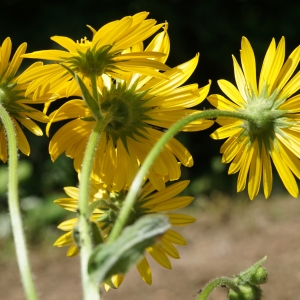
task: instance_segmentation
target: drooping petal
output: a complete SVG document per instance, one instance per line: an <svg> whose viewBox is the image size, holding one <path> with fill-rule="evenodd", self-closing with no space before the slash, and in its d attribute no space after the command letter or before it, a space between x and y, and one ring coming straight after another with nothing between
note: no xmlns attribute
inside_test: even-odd
<svg viewBox="0 0 300 300"><path fill-rule="evenodd" d="M278 152L276 148L277 147L272 147L271 152L271 156L275 166L282 181L284 185L288 191L294 198L298 198L298 187L294 177L292 173Z"/></svg>
<svg viewBox="0 0 300 300"><path fill-rule="evenodd" d="M253 144L253 150L252 161L250 161L249 177L248 182L248 192L250 200L253 200L257 195L259 191L262 173L262 162L261 155L259 151L258 142L256 139Z"/></svg>
<svg viewBox="0 0 300 300"><path fill-rule="evenodd" d="M142 278L147 284L151 285L152 283L152 275L150 267L148 262L146 258L144 256L141 261L137 264L137 269Z"/></svg>

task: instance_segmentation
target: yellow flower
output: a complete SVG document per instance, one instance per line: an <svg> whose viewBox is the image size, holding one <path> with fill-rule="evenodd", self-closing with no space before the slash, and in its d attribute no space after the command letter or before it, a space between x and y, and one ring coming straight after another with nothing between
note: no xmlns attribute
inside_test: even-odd
<svg viewBox="0 0 300 300"><path fill-rule="evenodd" d="M103 26L97 31L89 26L93 33L93 39L90 41L85 38L76 42L67 37L61 36L54 36L51 39L67 50L46 50L38 51L24 55L22 57L49 60L61 63L69 67L81 77L97 77L103 74L107 74L115 78L126 78L125 72L135 72L160 78L164 76L156 70L168 70L168 67L154 58L159 58L166 55L164 53L153 51L132 51L128 54L128 49L131 48L145 40L166 24L155 25L156 21L152 19L145 20L149 13L145 12L141 12L132 16L127 16L122 19L111 22ZM71 86L76 88L76 83L71 74L59 64L53 62L52 64L44 65L23 74L20 78L20 82L25 82L32 81L27 90L27 94L34 92L34 98L41 96L47 91L60 88L66 82L71 81Z"/></svg>
<svg viewBox="0 0 300 300"><path fill-rule="evenodd" d="M10 115L15 127L17 138L18 147L23 154L30 155L30 147L19 123L36 135L41 136L43 133L39 126L30 119L33 119L45 123L48 121L48 117L41 112L27 105L32 103L32 100L25 96L25 91L28 85L29 84L19 84L16 74L23 59L21 55L25 53L27 45L25 42L19 46L10 62L9 60L11 55L12 43L9 37L4 40L0 49L0 102ZM5 129L2 123L0 121L0 158L3 162L7 162L7 146ZM30 66L27 70L34 69L40 65L38 63ZM44 102L44 100L40 99L36 102Z"/></svg>
<svg viewBox="0 0 300 300"><path fill-rule="evenodd" d="M189 180L180 181L166 187L163 191L157 192L151 182L146 183L142 188L128 221L127 225L133 224L139 217L147 214L162 213L168 216L171 224L174 226L184 226L196 221L193 217L183 214L171 213L169 212L184 207L192 202L193 197L187 196L183 196L175 197L188 186ZM126 195L128 191L124 190L117 192L110 192L103 189L103 185L93 183L90 200L90 204L98 200L97 207L90 216L90 220L96 225L104 241L106 240L112 227L113 227ZM154 260L165 268L171 269L171 264L169 257L180 259L178 251L173 244L180 245L186 245L185 239L178 233L170 228L152 247L147 248L147 251ZM56 247L70 246L66 256L75 256L79 251L74 236L74 229L77 223L77 217L62 223L57 227L67 233L58 238L54 244ZM77 203L78 199L78 189L74 187L69 187L64 189L71 198L64 198L53 201L64 208L71 211L76 212L78 207ZM152 284L152 276L150 266L145 256L137 265L138 272L146 283ZM114 287L118 287L122 282L124 274L117 274L111 278L111 283L105 284L105 288Z"/></svg>
<svg viewBox="0 0 300 300"><path fill-rule="evenodd" d="M120 80L114 81L104 75L103 85L98 87L99 93L99 101L97 113L103 116L111 114L111 120L107 125L101 137L97 148L92 177L112 190L120 190L125 187L129 187L139 167L150 150L163 133L164 129L169 127L177 121L199 111L187 109L196 105L203 101L208 94L210 83L201 89L196 83L180 87L192 74L198 62L198 55L193 59L164 73L170 79L154 78L133 73L127 81ZM95 125L95 116L82 99L75 99L67 102L59 109L50 115L51 122L77 118L65 125L57 131L50 142L49 151L53 161L65 151L66 155L74 159L75 170L80 171L85 148L89 137ZM187 149L179 142L174 137L166 146L156 160L149 172L149 178L157 190L161 190L166 186L162 177L169 176L170 180L177 180L181 174L179 161L184 165L189 167L193 165L193 160ZM182 131L193 131L207 129L214 122L207 120L199 120L191 123L184 127Z"/></svg>
<svg viewBox="0 0 300 300"><path fill-rule="evenodd" d="M299 103L300 95L292 96L300 88L300 71L290 80L298 64L300 55L300 46L295 49L284 64L285 48L285 41L283 37L277 47L273 38L263 61L258 84L256 77L256 64L253 50L248 40L243 36L241 47L241 55L242 69L233 56L234 71L237 88L226 80L218 80L219 86L231 101L220 95L212 95L208 97L209 102L219 109L234 112L244 113L247 119L219 118L218 123L223 126L212 134L213 139L221 139L228 138L221 148L222 162L231 163L228 174L239 173L237 185L237 192L244 190L248 176L248 192L251 200L258 194L261 180L263 183L264 194L267 199L272 191L272 172L271 159L283 183L290 194L294 197L298 197L298 188L294 175L300 179L300 138L299 115L300 107Z"/></svg>

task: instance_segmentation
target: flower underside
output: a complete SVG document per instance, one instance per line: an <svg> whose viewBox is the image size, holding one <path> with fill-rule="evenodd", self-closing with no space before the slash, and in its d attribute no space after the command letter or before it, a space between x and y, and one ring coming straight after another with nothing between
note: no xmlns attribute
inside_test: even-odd
<svg viewBox="0 0 300 300"><path fill-rule="evenodd" d="M91 49L89 49L85 52L77 51L78 55L72 57L66 60L70 65L73 71L82 73L83 75L88 77L95 76L100 76L105 73L114 71L114 69L120 69L115 65L115 61L113 59L116 55L120 54L121 50L111 51L113 44L103 46L96 50L96 45Z"/></svg>
<svg viewBox="0 0 300 300"><path fill-rule="evenodd" d="M278 128L288 128L292 126L293 122L284 116L287 112L283 110L278 109L279 106L287 100L285 98L279 99L277 98L279 93L276 89L270 96L267 95L268 89L267 85L264 85L260 94L256 96L253 91L246 93L247 97L247 104L242 111L250 116L251 116L251 120L243 120L241 126L244 129L239 138L244 139L245 137L249 137L249 143L252 144L257 139L259 146L260 150L263 142L268 150L272 149L270 148L270 141L274 142L275 138L275 134Z"/></svg>
<svg viewBox="0 0 300 300"><path fill-rule="evenodd" d="M126 150L128 151L127 142L127 137L137 140L138 136L146 138L147 134L142 134L147 132L146 127L150 127L145 121L152 119L146 113L152 109L151 107L145 107L145 105L150 99L145 98L148 91L136 92L137 81L128 89L126 83L121 83L117 81L116 83L111 85L110 89L104 87L101 94L99 94L99 105L98 103L99 113L102 118L108 120L105 129L108 138L111 138L115 146L119 138L122 142Z"/></svg>

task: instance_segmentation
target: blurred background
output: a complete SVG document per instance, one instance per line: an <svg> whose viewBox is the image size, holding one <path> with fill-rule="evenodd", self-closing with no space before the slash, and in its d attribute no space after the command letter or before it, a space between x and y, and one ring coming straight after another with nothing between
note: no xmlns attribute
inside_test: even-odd
<svg viewBox="0 0 300 300"><path fill-rule="evenodd" d="M90 30L86 26L87 24L97 29L108 22L142 11L150 11L149 18L154 18L160 23L165 21L169 23L169 32L171 43L171 52L167 63L171 68L194 57L200 51L200 61L198 67L187 83L198 83L200 87L206 85L211 78L212 82L210 94L221 93L217 83L217 79L226 79L234 83L232 54L239 60L241 37L246 35L255 51L258 72L266 51L273 37L278 42L283 35L286 40L286 57L300 44L299 34L300 2L289 0L263 0L212 0L208 1L192 0L188 1L176 0L110 0L106 1L98 0L48 1L38 0L1 0L1 11L0 42L10 35L14 52L23 41L28 43L27 52L54 48L58 45L50 40L50 36L61 35L77 40L85 36L91 38ZM77 176L73 170L72 160L62 155L54 164L47 153L49 140L48 136L36 137L26 131L31 147L31 153L29 157L20 154L20 195L27 235L30 243L35 245L47 239L52 243L59 234L55 227L66 218L66 212L53 204L53 200L64 196L63 187L77 185ZM236 175L227 176L228 166L222 164L219 149L224 141L214 141L208 136L219 126L215 126L203 132L178 134L178 139L191 151L195 162L192 168L183 168L182 178L192 180L186 192L208 202L212 202L221 195L230 201L237 198L247 201L247 191L236 194ZM7 211L6 191L7 187L7 172L6 165L0 164L0 246L7 245L7 239L10 235L9 217ZM283 185L274 171L273 194L286 195ZM206 99L198 109L207 109L211 107ZM33 60L24 60L21 68L25 69ZM58 128L52 126L50 138ZM201 206L198 201L194 206ZM43 124L39 124L43 129Z"/></svg>

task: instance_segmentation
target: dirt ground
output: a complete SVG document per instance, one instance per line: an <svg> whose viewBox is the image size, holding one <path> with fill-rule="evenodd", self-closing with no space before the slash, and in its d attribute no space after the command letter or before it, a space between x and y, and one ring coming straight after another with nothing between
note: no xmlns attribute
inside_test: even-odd
<svg viewBox="0 0 300 300"><path fill-rule="evenodd" d="M133 300L193 300L197 299L198 291L211 279L218 276L231 276L238 273L266 255L268 256L265 266L269 272L269 282L263 286L264 300L289 300L300 299L300 204L299 199L295 199L284 196L275 196L266 201L260 197L251 202L246 199L235 201L231 201L217 194L212 197L213 201L203 198L197 200L195 206L187 212L197 217L197 222L185 228L180 228L180 232L185 236L189 245L178 247L182 259L172 261L173 270L167 270L159 266L149 258L153 273L153 283L151 287L143 282L134 268L127 276L121 287L117 290L102 293L101 300L114 300L118 299ZM37 286L41 300L77 300L81 299L81 293L78 258L65 258L66 249L59 249L48 245L31 250L31 258ZM0 255L0 299L13 300L25 300L22 290L16 264L13 259L2 259ZM209 300L226 300L226 288L219 287L211 295Z"/></svg>

